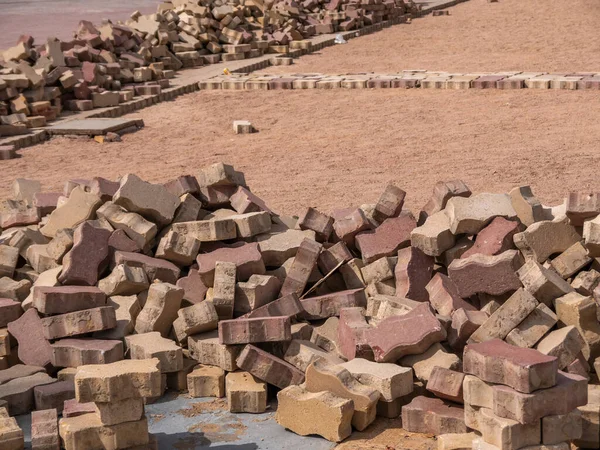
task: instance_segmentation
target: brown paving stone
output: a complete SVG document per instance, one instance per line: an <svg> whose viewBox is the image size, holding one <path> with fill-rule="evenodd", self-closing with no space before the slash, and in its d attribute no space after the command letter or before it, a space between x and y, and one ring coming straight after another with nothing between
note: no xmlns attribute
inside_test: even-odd
<svg viewBox="0 0 600 450"><path fill-rule="evenodd" d="M106 305L106 294L94 286L64 286L48 287L40 286L33 288L33 307L43 314L62 314L70 312L104 306Z"/></svg>
<svg viewBox="0 0 600 450"><path fill-rule="evenodd" d="M289 317L269 317L265 318L245 319L239 319L220 321L218 325L220 343L229 345L234 344L244 344L262 342L270 342L287 341L291 340L291 334L290 321Z"/></svg>
<svg viewBox="0 0 600 450"><path fill-rule="evenodd" d="M44 325L35 309L30 309L22 315L19 319L8 324L8 331L15 339L19 343L18 352L19 359L26 364L48 368L51 367L52 353L52 348L50 344L46 339L44 333Z"/></svg>
<svg viewBox="0 0 600 450"><path fill-rule="evenodd" d="M304 311L299 315L303 318L310 320L325 319L334 316L339 316L340 312L342 308L359 307L366 307L367 303L364 289L351 289L353 290L340 291L315 297L311 297L300 300Z"/></svg>
<svg viewBox="0 0 600 450"><path fill-rule="evenodd" d="M367 322L364 315L365 311L364 308L359 307L341 308L338 327L338 343L337 348L342 356L349 360L356 358L361 358L371 360L373 357L373 353L366 340L366 333L372 328Z"/></svg>
<svg viewBox="0 0 600 450"><path fill-rule="evenodd" d="M266 270L257 243L239 243L228 247L223 247L208 253L202 253L197 256L198 271L205 286L213 286L214 280L215 265L218 261L235 263L237 268L237 281L247 281L252 274L264 274Z"/></svg>
<svg viewBox="0 0 600 450"><path fill-rule="evenodd" d="M411 432L434 434L436 435L450 433L464 433L468 430L465 425L463 409L455 406L451 406L440 399L434 399L420 396L413 399L411 403L402 407L402 420L403 428Z"/></svg>
<svg viewBox="0 0 600 450"><path fill-rule="evenodd" d="M407 213L402 213L400 216L384 220L380 226L373 231L364 231L356 235L356 246L360 251L364 262L368 264L384 256L394 256L399 249L410 245L410 233L416 226L416 222L413 216Z"/></svg>
<svg viewBox="0 0 600 450"><path fill-rule="evenodd" d="M426 287L432 278L432 273L434 262L434 258L423 253L420 249L412 246L398 251L398 261L395 268L396 296L403 297L418 301L425 301L429 300L429 292Z"/></svg>
<svg viewBox="0 0 600 450"><path fill-rule="evenodd" d="M291 385L298 385L304 382L304 372L297 369L297 368L285 361L248 343L244 348L236 360L238 367L250 373L260 380L283 389Z"/></svg>

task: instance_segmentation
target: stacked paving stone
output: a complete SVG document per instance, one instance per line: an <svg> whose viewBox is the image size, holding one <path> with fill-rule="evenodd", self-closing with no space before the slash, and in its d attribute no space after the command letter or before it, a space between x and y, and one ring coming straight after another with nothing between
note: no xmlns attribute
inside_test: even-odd
<svg viewBox="0 0 600 450"><path fill-rule="evenodd" d="M504 194L474 193L460 180L436 183L431 198L416 216L404 207L405 193L399 186L388 184L375 203L325 213L309 206L297 218L278 214L248 188L244 174L221 162L162 184L151 184L130 173L116 181L99 178L67 181L62 192L42 192L39 181L17 179L12 197L0 205L0 404L11 416L35 412L35 439L58 442L68 449L125 448L154 445L148 434L143 404L157 400L165 391L188 392L191 397L225 397L231 413L264 413L277 400L276 420L285 428L302 435L316 434L336 443L367 428L379 417L401 420L405 430L436 435L441 449L481 448L566 450L571 443L586 449L600 446L600 326L597 301L600 296L600 193L571 192L560 206L544 207L526 185ZM0 442L21 442L23 436L8 417L0 428ZM48 426L61 414L59 429Z"/></svg>
<svg viewBox="0 0 600 450"><path fill-rule="evenodd" d="M52 37L40 45L35 45L33 37L22 35L16 45L3 52L0 59L0 136L25 133L27 128L44 126L46 121L55 119L63 109L78 111L114 106L130 100L135 96L160 94L179 69L261 56L267 52L279 55L298 55L312 45L306 38L319 34L352 30L398 18L405 14L419 11L414 4L400 0L333 0L329 2L310 0L299 4L287 0L265 2L261 0L229 1L216 0L176 1L160 3L155 14L145 16L136 11L127 22L114 24L109 21L98 27L87 21L81 21L72 41L61 41Z"/></svg>

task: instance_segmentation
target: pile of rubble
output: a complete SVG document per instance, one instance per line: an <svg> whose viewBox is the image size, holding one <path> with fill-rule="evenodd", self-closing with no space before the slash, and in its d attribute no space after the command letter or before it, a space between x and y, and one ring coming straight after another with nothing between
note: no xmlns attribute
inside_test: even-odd
<svg viewBox="0 0 600 450"><path fill-rule="evenodd" d="M418 10L414 4L400 0L307 0L301 3L290 1L235 0L230 2L218 0L174 0L158 4L157 14L145 15L135 12L127 22L115 24L109 22L97 27L86 21L81 21L73 39L64 42L52 37L40 45L35 45L32 36L23 35L15 46L3 52L0 64L0 136L24 133L23 128L44 126L46 121L55 119L62 110L85 111L94 108L113 106L131 100L134 96L160 94L179 69L226 61L257 57L267 53L286 55L291 51L298 55L312 46L307 38L319 34L351 30L393 19Z"/></svg>
<svg viewBox="0 0 600 450"><path fill-rule="evenodd" d="M600 194L570 193L563 205L545 208L527 187L517 187L508 194L472 193L462 181L440 182L417 218L404 208L405 191L389 184L376 203L325 213L307 207L298 218L277 214L248 189L243 174L220 162L162 185L150 184L129 173L117 182L99 178L67 181L62 193L42 193L38 181L16 179L13 198L0 203L0 298L0 409L0 448L23 448L23 434L11 416L35 411L32 422L33 448L100 449L153 448L143 408L167 391L187 391L191 397L226 397L230 412L263 413L269 408L269 384L277 390L277 422L300 435L317 434L336 443L367 427L378 417L399 418L407 431L438 435L439 449L536 449L569 450L570 444L595 449L600 445L600 386L594 371L600 372L600 326L597 301L600 296Z"/></svg>

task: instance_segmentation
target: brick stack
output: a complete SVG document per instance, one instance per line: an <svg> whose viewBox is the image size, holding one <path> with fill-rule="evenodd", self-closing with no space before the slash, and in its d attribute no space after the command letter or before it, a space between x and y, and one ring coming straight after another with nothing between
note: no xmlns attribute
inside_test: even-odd
<svg viewBox="0 0 600 450"><path fill-rule="evenodd" d="M461 180L437 183L431 199L416 216L404 208L405 191L390 183L375 203L326 213L306 207L297 218L278 214L248 188L244 175L225 163L218 163L164 184L151 184L130 173L118 180L68 180L62 192L42 193L38 181L16 180L13 198L0 202L0 365L0 401L12 416L36 410L53 410L62 415L60 429L63 445L78 450L84 438L112 448L137 445L148 436L142 398L149 403L168 391L187 391L194 397L226 397L230 412L263 413L276 397L279 403L276 416L281 425L299 434L316 434L338 442L357 430L367 430L378 416L399 420L408 431L439 435L441 448L465 448L464 442L476 439L479 445L513 449L544 445L560 450L571 442L586 448L600 446L600 397L595 372L600 370L600 323L597 316L599 289L600 207L597 195L571 193L562 207L543 207L526 186L513 189L509 194L473 194ZM0 430L0 439L13 439L11 426ZM134 386L142 378L145 391Z"/></svg>
<svg viewBox="0 0 600 450"><path fill-rule="evenodd" d="M60 436L65 450L102 449L124 449L140 446L149 446L151 441L146 418L144 414L144 399L162 395L161 384L160 363L158 359L150 359L135 361L124 361L103 365L90 365L80 367L75 375L76 401L95 411L73 417L62 418L59 423Z"/></svg>
<svg viewBox="0 0 600 450"><path fill-rule="evenodd" d="M72 41L66 41L50 38L40 45L35 45L33 37L22 35L16 45L3 52L0 59L0 137L26 133L28 128L45 126L47 121L56 119L63 109L81 111L117 105L130 100L135 96L160 94L178 69L261 56L265 53L288 55L311 47L307 38L318 34L355 29L418 11L413 4L404 0L344 1L336 0L329 2L314 0L299 4L287 1L265 3L261 0L248 0L242 3L217 0L203 1L189 1L159 3L156 14L142 15L136 12L124 23L107 22L98 27L87 21L81 21Z"/></svg>

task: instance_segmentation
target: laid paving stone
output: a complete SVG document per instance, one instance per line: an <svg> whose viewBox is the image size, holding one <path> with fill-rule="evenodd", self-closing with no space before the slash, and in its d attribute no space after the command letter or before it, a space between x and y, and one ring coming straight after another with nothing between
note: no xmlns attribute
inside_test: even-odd
<svg viewBox="0 0 600 450"><path fill-rule="evenodd" d="M183 369L183 353L181 347L177 346L175 342L169 339L164 338L157 332L146 333L127 336L125 340L130 356L132 360L143 360L155 358L159 360L159 365L161 373L177 372Z"/></svg>
<svg viewBox="0 0 600 450"><path fill-rule="evenodd" d="M340 442L349 436L352 431L351 424L354 411L353 401L327 392L309 392L299 386L290 386L277 393L278 407L275 419L281 426L303 436L317 434L332 442Z"/></svg>
<svg viewBox="0 0 600 450"><path fill-rule="evenodd" d="M437 366L432 369L431 375L426 385L426 389L431 392L439 398L459 403L464 403L463 396L463 382L465 375L462 373Z"/></svg>
<svg viewBox="0 0 600 450"><path fill-rule="evenodd" d="M173 323L173 329L179 342L185 342L188 336L217 329L218 317L216 310L212 302L207 301L188 307L177 310L177 318Z"/></svg>
<svg viewBox="0 0 600 450"><path fill-rule="evenodd" d="M135 329L137 333L146 333L154 331L158 331L163 337L168 335L177 316L184 293L183 289L179 288L169 283L154 283L149 287L146 303L137 317L135 325Z"/></svg>
<svg viewBox="0 0 600 450"><path fill-rule="evenodd" d="M144 413L144 399L140 398L132 398L109 403L102 403L98 402L94 404L95 406L96 413L99 417L102 424L110 426L126 422L132 422L141 420Z"/></svg>
<svg viewBox="0 0 600 450"><path fill-rule="evenodd" d="M524 393L530 393L538 389L550 388L556 384L557 370L557 361L555 357L545 355L533 349L525 349L512 346L498 339L494 339L478 344L471 344L464 348L463 367L464 373L474 375L487 382L502 384Z"/></svg>
<svg viewBox="0 0 600 450"><path fill-rule="evenodd" d="M304 372L297 369L297 368L283 360L252 345L248 344L244 348L238 357L236 361L239 368L253 375L260 380L283 389L291 385L298 385L304 382Z"/></svg>
<svg viewBox="0 0 600 450"><path fill-rule="evenodd" d="M96 331L100 331L116 327L116 316L114 308L108 306L100 307L52 316L41 319L43 329L44 337L49 340L75 336Z"/></svg>
<svg viewBox="0 0 600 450"><path fill-rule="evenodd" d="M235 244L230 247L223 247L208 253L200 254L197 257L198 271L204 284L209 287L214 285L214 276L215 266L217 262L230 262L236 264L238 281L247 281L251 275L256 274L263 275L266 271L257 243L240 244L239 246Z"/></svg>
<svg viewBox="0 0 600 450"><path fill-rule="evenodd" d="M575 440L581 438L582 432L582 417L578 409L567 414L561 415L552 415L546 416L541 419L542 433L542 444L547 445L555 445Z"/></svg>
<svg viewBox="0 0 600 450"><path fill-rule="evenodd" d="M391 401L409 394L413 391L412 370L409 368L399 366L395 364L383 363L376 363L360 358L355 358L339 366L347 370L362 384L377 390L381 395L381 399L387 401Z"/></svg>
<svg viewBox="0 0 600 450"><path fill-rule="evenodd" d="M506 336L505 341L512 345L525 348L531 348L545 335L550 331L553 326L557 323L558 319L552 310L541 302L523 321Z"/></svg>
<svg viewBox="0 0 600 450"><path fill-rule="evenodd" d="M106 306L106 294L94 286L63 286L47 287L39 286L32 289L33 295L33 307L43 314L51 315L54 314L61 314L99 307Z"/></svg>
<svg viewBox="0 0 600 450"><path fill-rule="evenodd" d="M328 391L337 396L354 401L354 412L352 420L352 426L358 430L361 431L374 421L376 413L376 405L380 396L379 392L356 381L349 371L339 366L329 366L319 361L315 361L309 365L306 371L306 378L305 389L310 392L315 392Z"/></svg>
<svg viewBox="0 0 600 450"><path fill-rule="evenodd" d="M168 191L164 186L147 183L135 175L131 174L127 174L121 179L119 188L113 197L113 202L131 212L137 213L145 217L159 225L165 225L171 222L174 216L176 210L180 203L179 197Z"/></svg>
<svg viewBox="0 0 600 450"><path fill-rule="evenodd" d="M105 203L98 209L96 213L99 218L104 218L116 229L121 229L142 249L147 247L153 240L157 233L157 225L145 219L140 215L134 212L130 212L123 207L110 201Z"/></svg>
<svg viewBox="0 0 600 450"><path fill-rule="evenodd" d="M265 317L267 318L239 319L220 321L218 324L219 342L226 345L255 343L264 342L270 342L287 341L291 340L291 334L290 321L289 317Z"/></svg>
<svg viewBox="0 0 600 450"><path fill-rule="evenodd" d="M398 251L398 260L394 270L395 277L396 295L418 301L425 301L429 300L429 292L426 288L432 277L434 258L424 253L419 249L413 246Z"/></svg>
<svg viewBox="0 0 600 450"><path fill-rule="evenodd" d="M52 344L53 353L52 356L52 364L56 367L71 367L75 368L81 365L94 364L107 364L122 360L124 356L123 342L119 340L81 339L62 339Z"/></svg>
<svg viewBox="0 0 600 450"><path fill-rule="evenodd" d="M225 378L225 388L227 396L227 402L229 407L229 411L235 413L263 413L267 407L267 388L266 384L260 381L250 374L242 371L237 371L228 373Z"/></svg>
<svg viewBox="0 0 600 450"><path fill-rule="evenodd" d="M440 314L444 316L450 316L457 310L462 309L465 311L475 311L476 309L473 305L463 300L455 283L447 276L441 273L436 273L426 285L425 288L427 292L429 301L435 310Z"/></svg>
<svg viewBox="0 0 600 450"><path fill-rule="evenodd" d="M265 275L252 275L247 282L238 282L235 289L234 315L238 316L248 313L273 301L277 298L281 288L281 284L277 277Z"/></svg>
<svg viewBox="0 0 600 450"><path fill-rule="evenodd" d="M300 296L304 291L310 275L317 262L317 259L322 248L322 245L309 239L305 238L300 245L291 267L288 272L285 280L281 288L280 297L295 293Z"/></svg>
<svg viewBox="0 0 600 450"><path fill-rule="evenodd" d="M35 406L37 410L55 409L61 414L65 400L75 399L75 390L73 381L59 381L55 382L34 387L34 394Z"/></svg>
<svg viewBox="0 0 600 450"><path fill-rule="evenodd" d="M60 450L60 440L58 428L58 418L56 409L47 409L49 410L33 411L31 415L31 446L32 450Z"/></svg>
<svg viewBox="0 0 600 450"><path fill-rule="evenodd" d="M363 358L373 360L373 355L372 351L366 340L366 333L372 328L367 322L364 316L365 312L364 308L358 307L341 308L338 326L338 349L340 354L345 358L349 360L356 358Z"/></svg>
<svg viewBox="0 0 600 450"><path fill-rule="evenodd" d="M461 361L459 357L452 353L447 352L440 343L435 343L422 353L413 355L404 356L400 361L401 365L412 368L415 374L416 378L426 384L431 378L433 370L437 367L445 368L445 369L457 371L461 369Z"/></svg>
<svg viewBox="0 0 600 450"><path fill-rule="evenodd" d="M198 365L187 376L187 383L190 396L194 398L207 397L212 397L221 398L225 396L225 371L219 367L204 365Z"/></svg>
<svg viewBox="0 0 600 450"><path fill-rule="evenodd" d="M581 269L588 265L593 260L587 254L587 250L579 241L571 246L551 261L551 267L561 276L565 279L569 278Z"/></svg>
<svg viewBox="0 0 600 450"><path fill-rule="evenodd" d="M481 434L484 441L503 450L508 450L514 448L521 448L534 445L539 445L541 442L541 421L537 421L533 423L524 425L510 419L501 418L495 415L490 409L473 407L465 404L465 409L464 418L466 426L475 430Z"/></svg>
<svg viewBox="0 0 600 450"><path fill-rule="evenodd" d="M468 341L473 343L483 342L496 338L503 339L524 320L532 313L539 304L535 298L525 290L521 288L509 297L470 337Z"/></svg>
<svg viewBox="0 0 600 450"><path fill-rule="evenodd" d="M367 264L385 256L394 256L400 248L410 246L411 232L416 226L416 222L413 216L407 213L402 213L397 217L384 220L381 225L372 231L364 231L356 235L355 239L356 245L361 253L363 261Z"/></svg>
<svg viewBox="0 0 600 450"><path fill-rule="evenodd" d="M446 339L446 332L439 322L432 313L428 304L424 304L401 316L390 317L384 320L376 327L366 333L366 341L373 349L375 361L380 362L386 362L395 361L405 355L422 353L434 343Z"/></svg>
<svg viewBox="0 0 600 450"><path fill-rule="evenodd" d="M44 324L35 309L31 309L27 311L18 319L9 323L7 328L9 333L18 343L18 354L19 360L28 365L50 368L52 359L52 347L45 337Z"/></svg>
<svg viewBox="0 0 600 450"><path fill-rule="evenodd" d="M47 222L40 230L45 237L53 238L60 229L73 229L83 222L92 219L97 209L101 206L102 202L99 196L86 192L82 187L78 187L72 190L67 201L51 213Z"/></svg>
<svg viewBox="0 0 600 450"><path fill-rule="evenodd" d="M236 359L243 346L228 345L220 344L217 330L211 332L194 335L188 338L188 347L190 352L190 356L201 364L215 366L219 367L229 372L237 370Z"/></svg>
<svg viewBox="0 0 600 450"><path fill-rule="evenodd" d="M460 297L467 298L479 293L484 293L492 295L499 295L521 288L521 281L515 272L522 266L523 261L519 252L515 250L508 250L498 255L492 256L480 254L474 254L467 258L454 260L448 268L449 277L456 284Z"/></svg>
<svg viewBox="0 0 600 450"><path fill-rule="evenodd" d="M80 366L75 378L76 400L81 403L94 402L101 402L105 403L125 400L129 398L156 397L162 395L160 364L159 360L155 358L146 360L125 360L109 364Z"/></svg>
<svg viewBox="0 0 600 450"><path fill-rule="evenodd" d="M529 394L525 394L505 386L494 386L493 413L500 417L515 420L523 424L538 422L543 416L562 414L567 414L578 407L587 404L587 379L576 375L558 372L556 386L545 389L541 389Z"/></svg>
<svg viewBox="0 0 600 450"><path fill-rule="evenodd" d="M339 357L337 353L329 352L324 350L308 340L295 339L290 342L283 359L303 372L305 372L308 367L312 362L320 361L330 365L339 365L345 362Z"/></svg>
<svg viewBox="0 0 600 450"><path fill-rule="evenodd" d="M514 242L516 246L525 256L530 255L540 263L544 263L552 254L558 253L562 253L574 244L580 241L581 237L569 222L568 218L564 216L557 218L552 221L540 221L531 225L524 231L514 235Z"/></svg>
<svg viewBox="0 0 600 450"><path fill-rule="evenodd" d="M517 273L526 291L530 293L540 302L545 304L546 306L553 307L554 300L573 291L573 288L553 270L546 268L533 259L528 259L522 267L518 269Z"/></svg>
<svg viewBox="0 0 600 450"><path fill-rule="evenodd" d="M437 435L451 433L466 433L467 429L465 423L463 409L455 406L451 406L440 399L429 398L420 396L413 399L411 403L402 407L402 423L404 429L411 432L433 434Z"/></svg>
<svg viewBox="0 0 600 450"><path fill-rule="evenodd" d="M0 400L4 400L7 404L8 412L13 416L24 414L28 413L35 409L34 387L53 383L57 380L42 371L31 375L17 378L8 381L0 385Z"/></svg>
<svg viewBox="0 0 600 450"><path fill-rule="evenodd" d="M468 197L454 197L447 201L446 212L450 222L450 228L453 234L477 234L495 217L504 217L510 219L515 218L517 215L512 205L510 198L507 194L498 194L482 193Z"/></svg>
<svg viewBox="0 0 600 450"><path fill-rule="evenodd" d="M363 308L367 306L366 294L364 289L351 289L353 290L340 291L315 297L311 297L300 300L304 311L299 315L303 318L310 320L326 319L335 316L339 316L343 308L361 307Z"/></svg>
<svg viewBox="0 0 600 450"><path fill-rule="evenodd" d="M570 364L584 348L586 344L579 330L574 326L566 326L551 332L539 342L536 348L539 352L549 356L555 356L558 360L558 367L561 371Z"/></svg>

